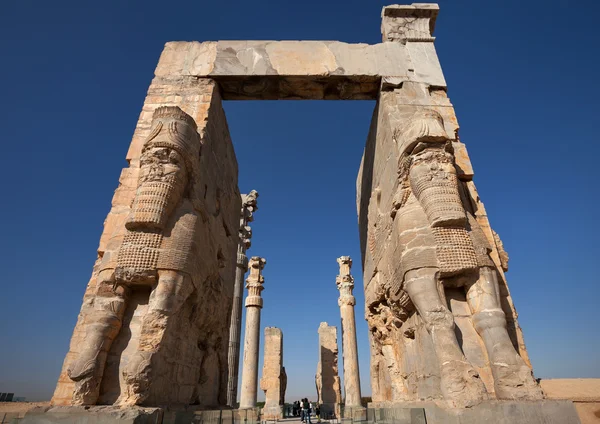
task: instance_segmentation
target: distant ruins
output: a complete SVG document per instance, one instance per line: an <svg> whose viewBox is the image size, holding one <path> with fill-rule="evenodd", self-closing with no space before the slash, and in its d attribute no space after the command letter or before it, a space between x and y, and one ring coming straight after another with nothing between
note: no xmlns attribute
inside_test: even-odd
<svg viewBox="0 0 600 424"><path fill-rule="evenodd" d="M473 180L474 173L447 90L446 83L435 50L433 33L438 13L435 3L385 6L382 13L382 43L373 45L323 41L254 41L168 42L162 53L140 115L112 203L98 247L98 254L52 401L53 408L65 406L57 416L48 411L47 422L57 422L69 414L107 413L113 408L162 417L160 408L222 409L236 406L244 273L248 268L244 357L239 409L255 409L258 386L258 362L264 258L246 259L252 214L256 209L256 191L243 196L239 192L237 163L221 102L228 100L293 99L377 100L357 180L357 203L365 296L365 316L369 326L372 405L402 411L405 406L427 408L427 422L450 422L449 408L477 423L500 415L514 423L579 423L571 403L546 400L534 376L505 276L509 261L498 234L493 231ZM341 317L346 406L361 407L353 294L354 280L350 274L351 258L340 257L337 282ZM320 329L320 362L316 380L323 412L340 413L341 386L337 372L337 339L335 328L323 323ZM261 384L270 404L281 405L285 388L281 334L268 328L268 359Z"/></svg>

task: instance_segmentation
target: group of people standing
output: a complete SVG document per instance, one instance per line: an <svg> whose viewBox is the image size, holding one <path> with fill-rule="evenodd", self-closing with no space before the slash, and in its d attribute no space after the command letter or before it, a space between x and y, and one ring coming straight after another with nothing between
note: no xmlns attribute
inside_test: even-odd
<svg viewBox="0 0 600 424"><path fill-rule="evenodd" d="M292 407L292 415L295 417L300 416L302 423L312 424L310 418L313 412L320 423L320 409L318 405L316 406L306 398L304 398L299 401L293 402Z"/></svg>

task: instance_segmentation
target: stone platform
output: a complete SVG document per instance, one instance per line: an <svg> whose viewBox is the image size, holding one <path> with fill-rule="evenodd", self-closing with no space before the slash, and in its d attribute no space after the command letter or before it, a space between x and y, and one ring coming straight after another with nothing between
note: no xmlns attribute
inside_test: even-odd
<svg viewBox="0 0 600 424"><path fill-rule="evenodd" d="M228 424L252 424L260 422L260 408L247 409L197 410L192 406L184 409L172 410L160 408L152 408L132 407L122 408L111 406L94 406L88 407L78 406L74 407L54 406L48 406L31 409L18 424L107 424L111 423L140 424Z"/></svg>
<svg viewBox="0 0 600 424"><path fill-rule="evenodd" d="M413 402L394 405L385 405L369 404L366 422L371 423L418 424L478 424L483 423L506 424L581 424L573 403L566 400L544 400L535 402L515 401L488 401L471 408L457 409L443 409L433 403Z"/></svg>

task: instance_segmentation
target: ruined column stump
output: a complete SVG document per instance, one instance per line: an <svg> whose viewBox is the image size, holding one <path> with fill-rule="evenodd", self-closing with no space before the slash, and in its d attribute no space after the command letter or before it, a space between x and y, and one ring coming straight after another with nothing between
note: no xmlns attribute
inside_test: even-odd
<svg viewBox="0 0 600 424"><path fill-rule="evenodd" d="M337 330L335 326L329 326L326 322L322 322L319 327L318 331L319 337L319 360L315 379L318 397L318 404L323 418L341 418L341 390L340 379L338 373L338 355Z"/></svg>
<svg viewBox="0 0 600 424"><path fill-rule="evenodd" d="M262 420L278 420L284 418L284 412L285 394L287 383L287 377L283 363L283 335L281 329L274 327L267 327L265 330L265 337L264 360L262 376L260 383L260 387L265 393L265 404L262 410Z"/></svg>

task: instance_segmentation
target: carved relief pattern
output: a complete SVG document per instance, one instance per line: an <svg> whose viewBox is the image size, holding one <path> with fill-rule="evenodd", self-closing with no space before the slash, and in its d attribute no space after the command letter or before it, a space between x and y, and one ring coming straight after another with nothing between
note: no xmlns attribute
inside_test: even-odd
<svg viewBox="0 0 600 424"><path fill-rule="evenodd" d="M436 250L440 271L446 275L451 275L464 270L477 268L478 264L477 259L471 238L465 228L432 227L432 229L436 243Z"/></svg>

